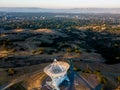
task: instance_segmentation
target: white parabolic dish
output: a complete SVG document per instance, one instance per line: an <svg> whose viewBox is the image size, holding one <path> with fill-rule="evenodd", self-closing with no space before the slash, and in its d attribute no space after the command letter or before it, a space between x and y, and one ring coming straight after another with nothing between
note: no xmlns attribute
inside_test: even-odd
<svg viewBox="0 0 120 90"><path fill-rule="evenodd" d="M52 78L61 77L59 76L63 76L67 73L67 69L68 70L70 66L67 62L54 60L55 61L51 64L44 68L44 72L49 76Z"/></svg>

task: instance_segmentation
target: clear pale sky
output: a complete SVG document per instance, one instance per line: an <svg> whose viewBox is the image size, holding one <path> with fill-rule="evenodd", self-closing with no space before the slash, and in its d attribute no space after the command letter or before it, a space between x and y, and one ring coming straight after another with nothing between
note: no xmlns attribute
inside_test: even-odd
<svg viewBox="0 0 120 90"><path fill-rule="evenodd" d="M48 8L95 8L93 7L98 8L120 8L120 0L0 0L0 7L33 7Z"/></svg>

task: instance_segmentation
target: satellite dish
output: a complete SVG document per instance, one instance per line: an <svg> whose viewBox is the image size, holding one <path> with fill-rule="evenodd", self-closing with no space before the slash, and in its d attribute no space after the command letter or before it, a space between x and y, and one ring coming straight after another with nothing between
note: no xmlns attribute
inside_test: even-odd
<svg viewBox="0 0 120 90"><path fill-rule="evenodd" d="M55 58L53 63L49 65L44 68L44 72L50 77L51 77L52 81L51 82L47 82L49 86L53 88L53 89L60 90L58 86L65 80L69 81L68 77L67 76L67 70L68 70L70 66L67 62L61 61L57 61Z"/></svg>

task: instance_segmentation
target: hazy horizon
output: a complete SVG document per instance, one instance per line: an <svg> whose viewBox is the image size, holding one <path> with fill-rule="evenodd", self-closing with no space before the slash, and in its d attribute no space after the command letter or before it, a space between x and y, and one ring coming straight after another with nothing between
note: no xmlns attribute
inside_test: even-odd
<svg viewBox="0 0 120 90"><path fill-rule="evenodd" d="M0 12L39 12L46 13L44 12L51 13L107 13L120 14L120 8L78 8L64 9L57 9L45 8L41 8L27 7L13 7L9 8L11 7L8 7L4 8L6 7L1 7L0 10Z"/></svg>
<svg viewBox="0 0 120 90"><path fill-rule="evenodd" d="M60 9L64 9L79 8L120 8L120 0L108 0L110 1L106 0L25 0L21 2L21 0L9 0L11 1L5 0L0 0L0 7L14 7L18 8L16 7L21 8L19 7L23 8L21 7L28 8L47 8Z"/></svg>
<svg viewBox="0 0 120 90"><path fill-rule="evenodd" d="M120 7L115 7L111 8L113 7L109 8L111 7L105 7L107 8L103 7L78 7L80 8L74 7L76 8L72 7L74 8L53 8L41 7L1 7L0 5L0 8L28 8L41 9L120 9Z"/></svg>

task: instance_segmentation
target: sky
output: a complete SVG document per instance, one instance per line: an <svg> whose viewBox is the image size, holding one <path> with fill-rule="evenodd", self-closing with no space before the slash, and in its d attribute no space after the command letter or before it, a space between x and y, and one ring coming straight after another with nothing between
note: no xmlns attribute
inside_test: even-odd
<svg viewBox="0 0 120 90"><path fill-rule="evenodd" d="M58 8L56 9L61 8L120 8L120 0L0 0L0 7L30 7L45 8Z"/></svg>

